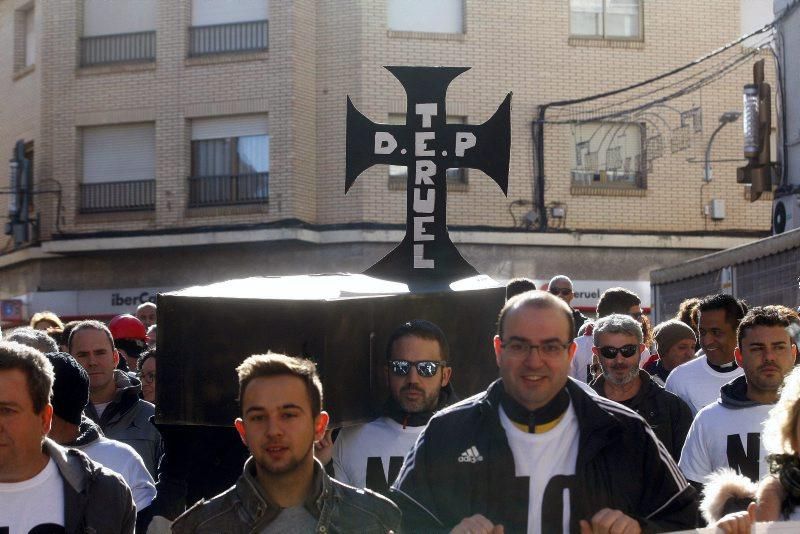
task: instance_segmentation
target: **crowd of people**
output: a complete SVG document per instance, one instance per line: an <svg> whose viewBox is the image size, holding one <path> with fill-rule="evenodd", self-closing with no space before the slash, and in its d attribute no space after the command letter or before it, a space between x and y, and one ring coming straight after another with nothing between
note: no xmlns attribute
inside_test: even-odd
<svg viewBox="0 0 800 534"><path fill-rule="evenodd" d="M500 375L485 390L462 401L453 390L454 371L448 333L430 321L413 317L390 333L386 347L384 369L389 395L375 420L331 431L322 384L312 361L272 352L247 356L237 368L240 416L232 422L249 455L233 488L177 512L165 487L164 465L175 460L154 422L157 383L156 306L150 302L105 324L91 319L66 323L50 312L36 313L29 326L8 331L0 342L0 532L161 532L192 533L243 532L303 532L608 533L669 532L711 524L728 533L747 533L754 522L800 519L800 373L796 368L800 318L795 310L779 305L753 307L725 293L685 300L674 317L652 327L637 294L623 288L609 288L600 297L593 320L572 307L574 292L570 278L558 274L541 291L531 279L514 279L506 286L506 301L499 314L492 348Z"/></svg>

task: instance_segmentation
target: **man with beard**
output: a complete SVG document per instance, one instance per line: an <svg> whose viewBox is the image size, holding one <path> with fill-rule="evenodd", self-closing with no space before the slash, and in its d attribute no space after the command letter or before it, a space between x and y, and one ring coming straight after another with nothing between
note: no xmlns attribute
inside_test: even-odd
<svg viewBox="0 0 800 534"><path fill-rule="evenodd" d="M433 414L453 400L450 382L452 368L448 366L449 348L444 334L438 326L425 320L412 320L398 327L391 335L387 344L387 371L390 395L384 406L382 416L366 424L346 428L341 431L333 446L333 465L336 478L355 487L365 487L388 496L389 486L399 472L405 456L414 444L419 434Z"/></svg>
<svg viewBox="0 0 800 534"><path fill-rule="evenodd" d="M368 490L357 490L328 477L323 467L314 457L314 442L323 438L329 417L322 409L322 386L313 363L307 360L270 353L248 357L238 368L241 417L235 420L235 427L251 455L244 465L244 472L233 487L207 502L202 500L176 520L172 527L174 534L192 533L307 532L388 532L399 530L400 514L396 506L389 500Z"/></svg>
<svg viewBox="0 0 800 534"><path fill-rule="evenodd" d="M745 373L722 386L718 400L699 411L691 427L678 465L692 484L698 488L708 474L727 466L755 482L769 473L766 458L766 452L761 439L761 430L770 410L779 398L778 392L785 376L793 370L798 352L792 336L800 327L800 317L792 310L783 306L753 307L740 322L737 334L738 345L735 349L735 358Z"/></svg>
<svg viewBox="0 0 800 534"><path fill-rule="evenodd" d="M593 333L593 353L599 358L602 374L592 383L592 387L602 396L619 403L635 411L649 423L656 435L674 459L678 460L692 420L691 410L680 398L666 391L652 379L646 371L639 369L638 363L641 353L644 349L642 329L640 323L627 315L613 314L600 319L595 323Z"/></svg>

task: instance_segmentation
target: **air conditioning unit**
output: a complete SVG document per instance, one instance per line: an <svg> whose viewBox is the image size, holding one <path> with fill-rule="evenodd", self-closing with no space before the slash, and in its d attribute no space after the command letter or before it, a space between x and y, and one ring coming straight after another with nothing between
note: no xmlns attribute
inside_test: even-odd
<svg viewBox="0 0 800 534"><path fill-rule="evenodd" d="M772 222L772 232L774 236L800 227L800 196L793 194L792 194L773 199Z"/></svg>

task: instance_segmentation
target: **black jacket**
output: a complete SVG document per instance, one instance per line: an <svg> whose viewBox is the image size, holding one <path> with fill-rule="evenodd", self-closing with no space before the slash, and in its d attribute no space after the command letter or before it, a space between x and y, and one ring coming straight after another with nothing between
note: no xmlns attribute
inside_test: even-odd
<svg viewBox="0 0 800 534"><path fill-rule="evenodd" d="M392 489L403 514L403 531L447 532L464 518L481 513L495 524L502 524L507 532L525 532L527 528L529 481L524 477L516 478L514 459L498 414L503 388L502 380L497 380L485 391L448 408L434 416L407 457L400 474ZM568 380L567 389L578 420L580 438L574 483L563 481L570 486L570 532L580 532L579 520L590 518L602 508L617 509L638 520L645 532L679 530L694 527L697 510L697 493L688 484L676 465L641 417L618 404L586 393L573 380ZM560 525L562 509L542 509L543 532L554 530L551 525ZM479 453L469 461L459 461L459 455L470 449Z"/></svg>
<svg viewBox="0 0 800 534"><path fill-rule="evenodd" d="M136 511L131 491L123 480L120 475L91 460L81 451L63 448L49 439L44 440L44 450L54 461L63 480L64 489L65 531L69 534L98 533L121 534L134 533Z"/></svg>
<svg viewBox="0 0 800 534"><path fill-rule="evenodd" d="M574 321L574 337L578 337L578 333L583 324L589 319L584 315L577 309L572 309L572 313Z"/></svg>
<svg viewBox="0 0 800 534"><path fill-rule="evenodd" d="M305 502L305 507L318 520L316 533L380 533L397 532L400 522L400 514L397 508L389 499L367 490L359 490L328 477L320 463L315 461L314 492ZM271 502L262 490L256 478L254 461L251 457L245 464L243 474L232 488L208 501L201 501L181 515L172 525L172 534L215 534L224 532L228 534L240 534L260 532L275 519L281 510Z"/></svg>
<svg viewBox="0 0 800 534"><path fill-rule="evenodd" d="M645 419L659 439L676 462L680 459L681 452L693 419L691 410L684 401L672 393L665 390L653 380L646 371L640 369L639 374L642 384L640 390L631 400L620 403L636 412ZM601 374L591 385L601 396L605 396L604 391L605 377Z"/></svg>

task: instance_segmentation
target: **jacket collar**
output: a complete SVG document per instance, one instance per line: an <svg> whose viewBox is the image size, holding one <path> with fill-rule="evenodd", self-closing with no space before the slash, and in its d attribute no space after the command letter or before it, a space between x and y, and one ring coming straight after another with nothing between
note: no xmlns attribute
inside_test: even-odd
<svg viewBox="0 0 800 534"><path fill-rule="evenodd" d="M79 494L85 490L88 484L87 474L88 462L82 462L80 453L73 455L73 451L65 448L48 438L45 438L43 445L43 451L51 457L54 461L64 481L72 487Z"/></svg>
<svg viewBox="0 0 800 534"><path fill-rule="evenodd" d="M638 374L641 384L637 393L631 398L625 401L625 405L631 407L637 406L647 398L657 393L658 386L652 379L649 373L639 368ZM597 379L592 382L591 387L600 395L605 397L604 388L606 380L604 375L600 374Z"/></svg>
<svg viewBox="0 0 800 534"><path fill-rule="evenodd" d="M280 512L281 508L269 498L260 485L256 477L256 470L255 461L251 455L245 463L242 477L236 482L236 490L245 510L255 523L266 525L272 522ZM319 518L327 498L331 495L332 490L330 480L319 461L315 459L312 491L305 501L304 506L315 518Z"/></svg>
<svg viewBox="0 0 800 534"><path fill-rule="evenodd" d="M735 409L744 408L761 405L761 403L754 401L747 397L747 385L746 376L742 375L727 383L720 388L720 397L717 402L727 407Z"/></svg>
<svg viewBox="0 0 800 534"><path fill-rule="evenodd" d="M82 414L80 424L78 428L78 435L75 440L65 444L68 447L82 447L90 444L101 437L103 434L99 426L84 414Z"/></svg>
<svg viewBox="0 0 800 534"><path fill-rule="evenodd" d="M579 427L580 435L578 465L583 465L589 461L604 447L614 444L617 438L625 429L616 417L599 406L596 401L569 377L566 387L572 401Z"/></svg>
<svg viewBox="0 0 800 534"><path fill-rule="evenodd" d="M114 419L117 415L126 413L140 400L139 395L141 391L141 383L137 378L126 372L116 369L114 372L114 378L116 387L116 391L111 403L103 413L102 417L98 416L97 412L91 402L87 405L85 412L90 418L102 426Z"/></svg>

